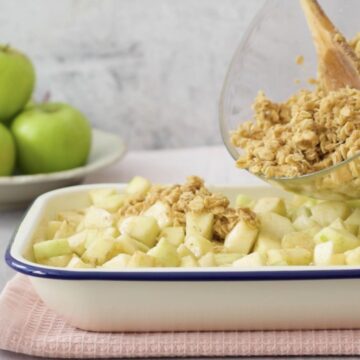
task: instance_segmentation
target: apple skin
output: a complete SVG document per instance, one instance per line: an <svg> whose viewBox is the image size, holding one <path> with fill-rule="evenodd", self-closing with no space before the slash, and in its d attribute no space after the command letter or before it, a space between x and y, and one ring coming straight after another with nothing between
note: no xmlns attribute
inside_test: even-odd
<svg viewBox="0 0 360 360"><path fill-rule="evenodd" d="M14 169L15 163L15 156L16 152L14 140L10 132L4 125L0 123L0 176L7 176L11 175Z"/></svg>
<svg viewBox="0 0 360 360"><path fill-rule="evenodd" d="M0 122L7 122L22 110L31 97L35 83L35 73L34 68L30 60L25 55L18 51L7 46L0 45Z"/></svg>
<svg viewBox="0 0 360 360"><path fill-rule="evenodd" d="M92 135L91 127L88 121L82 113L69 105L61 103L45 103L47 104L36 105L25 111L16 117L11 124L11 129L15 140L18 157L18 165L20 170L25 174L47 173L67 170L81 166L86 163L90 151Z"/></svg>

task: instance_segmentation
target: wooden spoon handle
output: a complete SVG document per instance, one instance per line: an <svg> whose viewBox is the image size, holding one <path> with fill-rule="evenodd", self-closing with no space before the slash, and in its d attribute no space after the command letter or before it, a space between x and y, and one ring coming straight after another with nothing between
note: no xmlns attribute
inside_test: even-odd
<svg viewBox="0 0 360 360"><path fill-rule="evenodd" d="M360 89L360 76L359 69L360 67L359 60L351 47L350 47L345 38L336 28L327 16L316 0L300 0L301 5L307 20L314 42L317 52L319 77L321 85L326 91L334 90L348 86L354 88Z"/></svg>

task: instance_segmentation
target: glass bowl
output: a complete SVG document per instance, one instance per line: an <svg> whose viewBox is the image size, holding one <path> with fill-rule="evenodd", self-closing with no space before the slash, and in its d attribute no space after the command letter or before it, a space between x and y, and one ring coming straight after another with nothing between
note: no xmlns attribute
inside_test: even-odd
<svg viewBox="0 0 360 360"><path fill-rule="evenodd" d="M258 91L263 90L268 97L275 101L283 101L302 88L311 88L307 80L316 76L316 53L306 21L301 9L299 1L277 0L268 0L254 19L235 53L226 77L220 100L220 126L223 140L231 156L236 160L239 156L239 152L230 142L230 131L236 129L241 123L252 118L251 106ZM320 199L341 200L360 199L360 153L347 160L321 171L294 178L276 178L266 179L260 176L255 175L271 184L292 192ZM321 5L334 23L347 38L352 38L360 29L356 14L360 13L360 0L334 0L329 2L322 1ZM296 64L295 58L299 55L304 56L304 62L301 66Z"/></svg>

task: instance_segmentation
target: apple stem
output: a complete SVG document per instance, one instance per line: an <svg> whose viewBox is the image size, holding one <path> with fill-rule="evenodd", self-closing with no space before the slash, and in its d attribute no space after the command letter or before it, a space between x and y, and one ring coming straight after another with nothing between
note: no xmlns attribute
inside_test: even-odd
<svg viewBox="0 0 360 360"><path fill-rule="evenodd" d="M42 102L44 104L48 103L49 102L51 97L51 93L50 91L46 91L43 97Z"/></svg>

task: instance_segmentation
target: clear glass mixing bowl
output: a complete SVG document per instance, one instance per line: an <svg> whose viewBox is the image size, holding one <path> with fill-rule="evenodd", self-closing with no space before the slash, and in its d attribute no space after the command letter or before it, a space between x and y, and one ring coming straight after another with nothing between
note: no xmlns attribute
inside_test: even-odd
<svg viewBox="0 0 360 360"><path fill-rule="evenodd" d="M311 77L316 77L316 54L308 27L298 0L268 0L252 22L233 58L223 88L220 103L220 124L223 140L229 152L235 160L239 155L238 149L231 145L229 133L252 116L251 105L258 91L263 89L265 94L275 101L283 101L301 88L311 88L306 81ZM344 162L322 171L294 178L282 178L262 179L274 185L279 186L286 190L316 198L337 200L360 199L360 153ZM360 12L360 0L333 0L320 2L326 12L335 24L346 37L351 38L360 30L360 24L357 17ZM303 65L297 65L295 60L298 55L303 55L305 60Z"/></svg>

